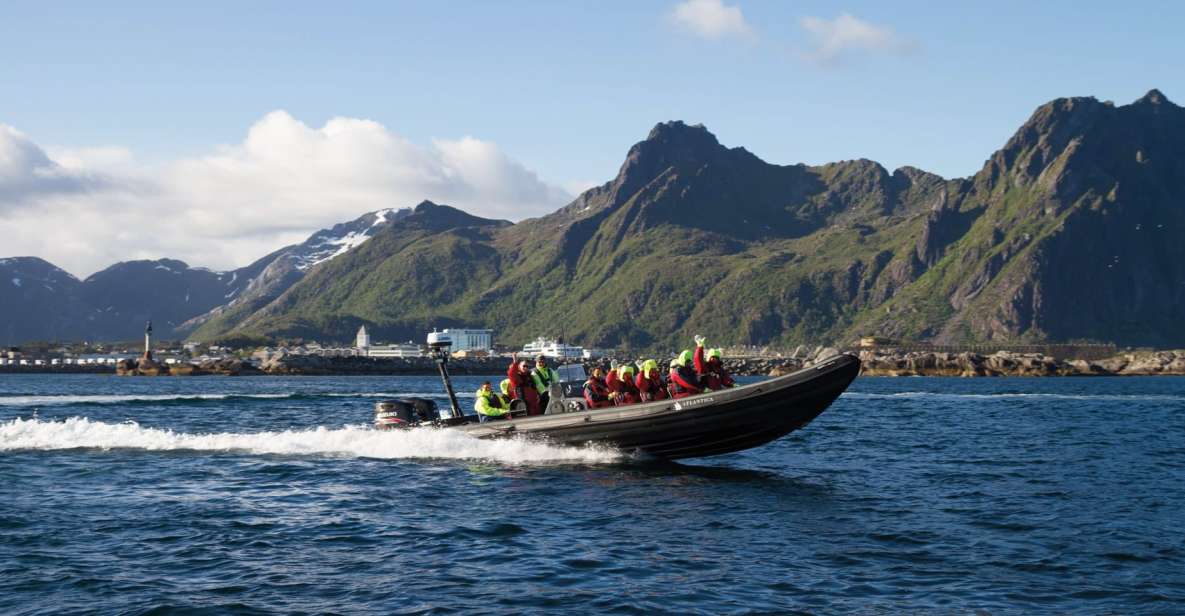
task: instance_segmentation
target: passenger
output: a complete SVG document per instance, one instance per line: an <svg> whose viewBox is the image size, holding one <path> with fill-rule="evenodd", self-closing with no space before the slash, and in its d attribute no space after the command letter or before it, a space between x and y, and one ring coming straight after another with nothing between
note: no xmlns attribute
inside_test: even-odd
<svg viewBox="0 0 1185 616"><path fill-rule="evenodd" d="M666 387L655 360L651 359L642 362L639 372L635 379L635 385L639 392L639 397L642 402L661 400L668 398Z"/></svg>
<svg viewBox="0 0 1185 616"><path fill-rule="evenodd" d="M673 398L681 398L702 393L703 389L693 363L693 353L689 350L684 350L670 363L669 382L670 392Z"/></svg>
<svg viewBox="0 0 1185 616"><path fill-rule="evenodd" d="M619 376L617 363L614 361L605 377L604 380L607 390L611 402L616 403L618 397L615 392L618 388L618 382Z"/></svg>
<svg viewBox="0 0 1185 616"><path fill-rule="evenodd" d="M634 381L634 365L624 364L611 371L609 376L606 380L606 384L615 405L622 405L635 404L641 401L637 386Z"/></svg>
<svg viewBox="0 0 1185 616"><path fill-rule="evenodd" d="M533 416L541 414L541 408L539 404L539 397L532 378L528 360L518 360L517 355L513 355L507 374L510 384L511 400L523 400L527 408L527 416Z"/></svg>
<svg viewBox="0 0 1185 616"><path fill-rule="evenodd" d="M695 371L706 390L718 390L736 386L734 381L722 364L722 353L720 349L710 349L705 353L704 344L705 340L703 336L695 336L697 346L694 355L694 361Z"/></svg>
<svg viewBox="0 0 1185 616"><path fill-rule="evenodd" d="M476 393L475 410L481 423L493 420L509 419L509 401L505 396L494 392L489 381L485 381ZM504 380L503 385L508 384Z"/></svg>
<svg viewBox="0 0 1185 616"><path fill-rule="evenodd" d="M594 368L591 374L583 386L583 395L589 409L602 408L611 406L611 402L606 384L602 377L602 372L601 368Z"/></svg>
<svg viewBox="0 0 1185 616"><path fill-rule="evenodd" d="M555 370L548 366L547 359L543 354L536 357L536 366L531 372L533 383L539 397L539 405L541 409L546 409L550 400L549 390L552 383L560 383L560 378L558 374Z"/></svg>

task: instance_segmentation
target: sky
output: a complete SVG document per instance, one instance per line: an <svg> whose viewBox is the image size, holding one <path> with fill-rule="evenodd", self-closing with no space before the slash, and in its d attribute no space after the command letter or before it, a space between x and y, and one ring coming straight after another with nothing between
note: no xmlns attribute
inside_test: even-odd
<svg viewBox="0 0 1185 616"><path fill-rule="evenodd" d="M892 169L908 164L949 177L971 176L1041 103L1063 96L1092 96L1124 105L1156 87L1177 103L1185 100L1184 2L1010 2L977 3L708 0L453 2L268 2L138 3L4 2L0 13L0 256L39 256L81 277L121 260L169 257L216 269L238 267L322 228L382 208L414 205L425 197L489 217L517 220L553 211L585 188L613 178L628 149L658 122L675 119L704 124L727 146L742 146L771 163L792 164L870 158Z"/></svg>

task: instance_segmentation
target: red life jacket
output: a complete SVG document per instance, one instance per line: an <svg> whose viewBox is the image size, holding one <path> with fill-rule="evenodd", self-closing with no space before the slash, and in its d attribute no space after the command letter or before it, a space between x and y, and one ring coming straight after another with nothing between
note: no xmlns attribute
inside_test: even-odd
<svg viewBox="0 0 1185 616"><path fill-rule="evenodd" d="M650 378L640 372L635 378L635 385L638 389L641 400L645 402L648 401L667 399L668 395L664 382L657 370L652 370Z"/></svg>
<svg viewBox="0 0 1185 616"><path fill-rule="evenodd" d="M689 366L676 366L670 370L669 377L669 384L674 398L679 398L702 393L702 388L700 384L698 376L695 372L693 367Z"/></svg>
<svg viewBox="0 0 1185 616"><path fill-rule="evenodd" d="M605 383L595 377L590 377L585 383L583 387L584 398L589 408L601 408L609 406L611 403L608 398L608 391Z"/></svg>
<svg viewBox="0 0 1185 616"><path fill-rule="evenodd" d="M703 380L705 387L713 390L718 390L735 386L735 382L718 359L712 359L707 362L706 368L706 372L703 376Z"/></svg>
<svg viewBox="0 0 1185 616"><path fill-rule="evenodd" d="M507 375L510 382L510 392L511 398L516 400L521 399L527 404L527 414L530 416L541 414L539 394L534 387L533 381L529 372L523 373L518 370L517 364L512 363L509 368Z"/></svg>
<svg viewBox="0 0 1185 616"><path fill-rule="evenodd" d="M641 400L638 389L633 380L628 378L622 379L616 370L610 372L610 377L606 379L606 384L609 391L621 396L616 402L617 405L636 404Z"/></svg>

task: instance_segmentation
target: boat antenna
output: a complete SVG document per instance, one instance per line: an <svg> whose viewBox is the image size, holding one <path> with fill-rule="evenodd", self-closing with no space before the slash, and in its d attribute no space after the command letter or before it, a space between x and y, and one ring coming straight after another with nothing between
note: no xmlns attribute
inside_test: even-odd
<svg viewBox="0 0 1185 616"><path fill-rule="evenodd" d="M434 331L428 334L427 343L431 354L437 365L448 396L451 408L451 415L449 423L460 423L464 421L462 412L453 389L447 367L447 363L450 355L449 350L452 344L450 334L443 332Z"/></svg>

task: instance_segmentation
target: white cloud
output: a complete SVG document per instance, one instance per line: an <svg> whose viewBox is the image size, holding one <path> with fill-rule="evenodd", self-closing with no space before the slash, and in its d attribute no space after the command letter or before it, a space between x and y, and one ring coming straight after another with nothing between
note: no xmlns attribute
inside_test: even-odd
<svg viewBox="0 0 1185 616"><path fill-rule="evenodd" d="M50 159L46 153L24 134L9 126L0 124L0 215L7 210L13 210L39 194L72 194L100 187L103 182L86 174L73 172Z"/></svg>
<svg viewBox="0 0 1185 616"><path fill-rule="evenodd" d="M13 128L0 126L0 256L36 255L78 274L86 274L120 260L169 256L202 266L225 268L243 265L283 245L303 240L313 231L380 208L410 206L426 199L459 207L474 214L494 218L518 219L547 213L567 203L573 196L562 188L542 181L536 174L503 153L495 144L467 136L456 140L440 139L418 146L374 121L335 117L320 128L309 127L281 110L256 121L240 144L218 147L208 155L154 166L137 163L130 152L122 148L57 149L41 147Z"/></svg>
<svg viewBox="0 0 1185 616"><path fill-rule="evenodd" d="M719 39L732 36L745 37L752 33L752 29L746 21L740 7L735 5L729 6L724 4L722 0L684 0L670 10L669 19L678 26L699 36L710 39Z"/></svg>
<svg viewBox="0 0 1185 616"><path fill-rule="evenodd" d="M831 20L817 17L803 17L800 21L800 25L808 34L812 40L811 49L804 55L810 60L822 65L834 65L853 53L868 52L905 53L913 50L916 46L913 42L895 32L891 27L877 25L860 19L848 13L844 13Z"/></svg>

